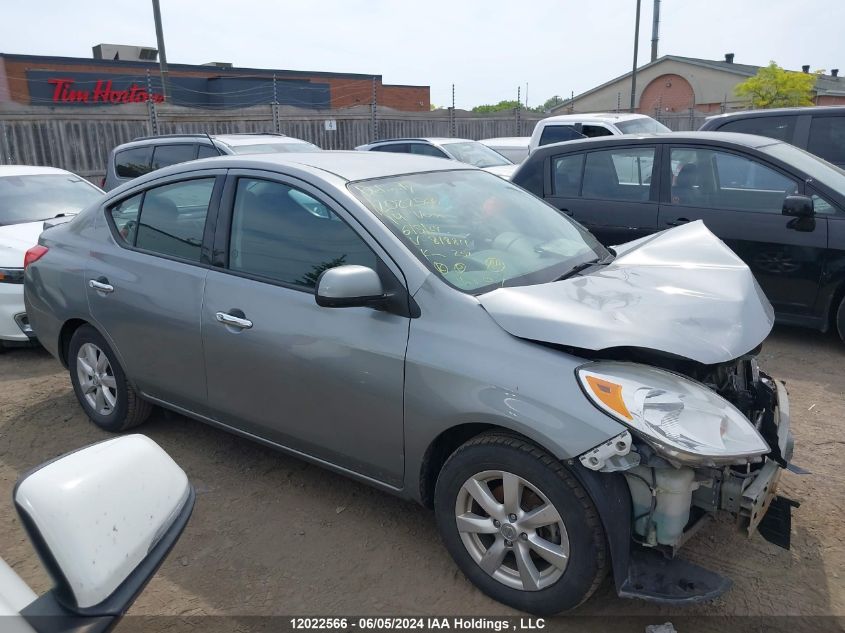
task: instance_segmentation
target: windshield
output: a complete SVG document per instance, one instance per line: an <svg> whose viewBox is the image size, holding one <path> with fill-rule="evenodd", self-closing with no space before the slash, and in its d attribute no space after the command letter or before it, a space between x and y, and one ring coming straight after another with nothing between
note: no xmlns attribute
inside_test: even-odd
<svg viewBox="0 0 845 633"><path fill-rule="evenodd" d="M497 152L479 142L473 141L464 142L450 143L442 145L441 148L456 160L482 168L514 164Z"/></svg>
<svg viewBox="0 0 845 633"><path fill-rule="evenodd" d="M235 154L252 154L275 153L286 153L309 152L321 151L319 147L308 142L288 143L278 142L280 143L267 143L244 145L237 145L229 146Z"/></svg>
<svg viewBox="0 0 845 633"><path fill-rule="evenodd" d="M659 133L672 132L668 127L649 117L645 117L614 123L618 127L623 134Z"/></svg>
<svg viewBox="0 0 845 633"><path fill-rule="evenodd" d="M588 232L536 197L498 177L482 171L442 171L393 177L350 183L349 188L419 259L451 285L466 292L479 293L503 286L529 285L553 281L576 265L605 257L608 253Z"/></svg>
<svg viewBox="0 0 845 633"><path fill-rule="evenodd" d="M757 148L762 152L785 162L803 171L814 180L818 181L839 192L845 192L845 171L811 153L805 151L787 143L775 143L770 145Z"/></svg>
<svg viewBox="0 0 845 633"><path fill-rule="evenodd" d="M72 174L42 174L38 175L5 176L0 177L0 225L15 224L49 219L61 214L75 214L103 195L101 191L80 177Z"/></svg>

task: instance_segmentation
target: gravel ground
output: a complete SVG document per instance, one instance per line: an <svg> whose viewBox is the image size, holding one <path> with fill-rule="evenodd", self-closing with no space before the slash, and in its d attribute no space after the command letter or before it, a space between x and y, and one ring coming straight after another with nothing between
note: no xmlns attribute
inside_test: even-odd
<svg viewBox="0 0 845 633"><path fill-rule="evenodd" d="M252 630L250 616L361 614L518 615L485 597L462 576L439 542L431 511L184 417L158 412L139 430L153 438L186 470L198 493L195 512L178 545L130 612L136 615L181 616L146 620L142 630L208 630L208 622L223 623L221 630ZM788 385L796 444L794 462L812 472L808 475L783 474L780 492L803 503L793 514L792 550L781 550L756 535L749 540L724 521L709 524L685 548L685 557L733 578L735 587L716 602L685 608L668 608L617 598L608 582L576 613L583 616L606 615L643 616L645 621L659 623L685 616L845 615L845 354L845 347L833 335L778 327L763 347L762 368ZM8 500L0 508L0 554L39 593L51 586L21 527L10 501L15 480L26 470L61 453L110 436L89 423L74 398L66 372L42 349L15 349L0 356L0 498ZM699 617L680 630L725 630ZM817 622L807 630L828 630ZM205 619L203 615L223 615L229 618Z"/></svg>

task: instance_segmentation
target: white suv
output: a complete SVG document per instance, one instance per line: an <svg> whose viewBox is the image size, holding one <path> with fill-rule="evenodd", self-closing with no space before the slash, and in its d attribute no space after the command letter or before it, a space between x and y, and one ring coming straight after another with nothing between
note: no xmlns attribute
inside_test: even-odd
<svg viewBox="0 0 845 633"><path fill-rule="evenodd" d="M570 114L549 117L538 122L535 127L529 143L529 153L540 146L584 137L596 137L613 135L670 132L670 129L647 115L622 113L590 113L588 114Z"/></svg>

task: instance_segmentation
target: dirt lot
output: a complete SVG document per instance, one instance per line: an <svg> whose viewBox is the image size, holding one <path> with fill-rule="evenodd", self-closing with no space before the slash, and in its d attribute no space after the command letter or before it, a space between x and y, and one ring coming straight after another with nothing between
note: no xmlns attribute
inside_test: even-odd
<svg viewBox="0 0 845 633"><path fill-rule="evenodd" d="M233 616L232 623L248 615L410 614L513 615L511 610L484 597L464 579L439 543L432 514L427 510L226 433L182 417L157 413L141 430L162 445L184 468L198 491L195 513L179 544L131 611L135 614L190 616L213 614ZM796 445L794 461L813 473L805 476L784 473L782 493L803 503L793 516L792 551L783 551L757 536L747 540L726 523L710 524L687 546L686 557L734 578L734 588L715 603L682 609L670 609L616 598L607 582L578 613L582 615L640 615L657 624L681 615L845 615L845 347L831 336L780 327L763 346L762 367L787 383L790 392ZM13 486L22 471L64 452L109 436L89 423L75 401L65 370L43 350L18 349L0 356L0 554L38 591L49 589L49 584L9 502ZM143 628L180 629L170 624Z"/></svg>

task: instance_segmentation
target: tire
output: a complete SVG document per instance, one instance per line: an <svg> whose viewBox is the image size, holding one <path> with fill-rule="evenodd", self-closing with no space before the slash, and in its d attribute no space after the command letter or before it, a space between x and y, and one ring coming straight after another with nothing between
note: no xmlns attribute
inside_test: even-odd
<svg viewBox="0 0 845 633"><path fill-rule="evenodd" d="M128 381L114 353L102 335L90 325L83 325L74 332L69 345L68 356L68 364L71 380L75 394L81 406L93 423L104 430L115 433L125 431L142 423L150 416L152 405L140 397ZM90 371L93 366L95 373Z"/></svg>
<svg viewBox="0 0 845 633"><path fill-rule="evenodd" d="M450 456L439 474L435 489L435 510L438 529L447 549L468 579L491 598L522 611L538 615L550 615L574 608L589 598L607 574L608 558L605 535L597 512L586 491L560 462L530 442L509 435L485 434L466 442ZM520 490L521 501L506 503L506 490ZM484 488L493 497L484 499L491 512L486 511L476 499L484 496ZM535 514L543 507L542 519ZM489 572L480 566L487 561ZM504 549L504 558L498 561Z"/></svg>
<svg viewBox="0 0 845 633"><path fill-rule="evenodd" d="M835 316L835 323L837 330L838 335L843 342L845 342L845 298L844 296L840 303Z"/></svg>

